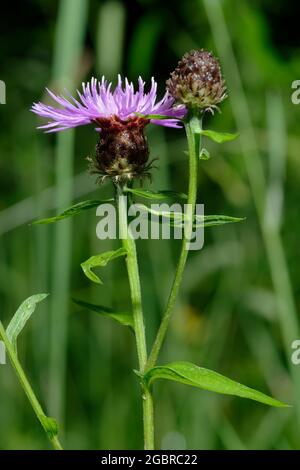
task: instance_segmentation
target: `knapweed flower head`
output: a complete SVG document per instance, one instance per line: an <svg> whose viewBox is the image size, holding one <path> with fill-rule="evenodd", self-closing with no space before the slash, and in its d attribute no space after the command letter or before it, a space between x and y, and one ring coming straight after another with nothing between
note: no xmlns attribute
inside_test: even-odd
<svg viewBox="0 0 300 470"><path fill-rule="evenodd" d="M93 77L90 82L82 84L82 92L77 91L78 99L74 98L69 92L66 97L61 95L57 95L47 89L49 94L60 107L55 107L41 103L34 103L31 110L40 116L50 120L48 123L39 127L47 132L55 132L87 124L96 124L97 130L101 130L101 124L104 119L116 118L121 121L126 122L136 118L137 114L148 115L156 115L169 116L170 119L159 120L151 119L152 123L170 127L179 127L179 121L185 114L185 108L181 106L174 107L174 98L168 93L157 103L157 84L152 77L150 92L145 93L145 83L140 76L138 82L138 90L134 91L134 85L125 78L125 87L121 77L119 75L117 87L112 92L112 83L108 83L103 76L100 82Z"/></svg>
<svg viewBox="0 0 300 470"><path fill-rule="evenodd" d="M208 110L212 111L227 97L225 81L222 76L220 65L218 59L210 52L202 49L200 50L193 50L185 54L179 62L177 67L171 74L170 78L167 81L167 89L172 97L179 103L183 103L188 107L198 108L202 110Z"/></svg>
<svg viewBox="0 0 300 470"><path fill-rule="evenodd" d="M180 120L186 115L186 108L182 105L174 105L175 99L167 92L161 100L157 102L157 84L152 77L150 90L145 93L145 84L140 76L138 80L138 89L134 90L134 85L125 78L125 85L119 75L117 86L112 91L112 83L108 83L103 76L100 82L94 78L88 83L82 85L82 92L78 91L76 99L69 93L65 96L55 94L47 89L48 93L59 106L52 106L41 103L34 103L31 110L40 116L49 119L48 123L39 127L47 132L56 132L88 124L94 124L99 134L99 141L96 147L96 160L94 164L94 171L101 174L117 178L130 179L135 176L142 175L147 168L149 153L147 141L143 131L145 126L149 123L170 127L180 127ZM150 115L161 116L152 119Z"/></svg>

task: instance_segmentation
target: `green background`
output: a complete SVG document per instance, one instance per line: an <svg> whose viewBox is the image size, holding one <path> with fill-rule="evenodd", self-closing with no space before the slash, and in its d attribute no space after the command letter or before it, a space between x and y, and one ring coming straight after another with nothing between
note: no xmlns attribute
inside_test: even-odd
<svg viewBox="0 0 300 470"><path fill-rule="evenodd" d="M87 173L85 157L94 154L96 134L91 125L50 137L35 129L41 122L29 110L32 102L46 99L44 92L45 86L58 91L66 87L73 91L92 76L104 75L115 82L118 72L135 81L140 74L148 83L152 75L158 80L160 97L164 94L165 81L183 53L193 48L207 47L220 57L230 96L222 105L222 113L205 119L205 128L240 133L239 140L222 146L204 141L213 158L200 164L199 202L205 203L205 213L248 217L244 223L206 229L204 249L190 255L179 300L161 356L161 363L183 359L207 367L292 404L291 409L272 409L260 404L241 399L216 395L171 382L158 382L154 390L157 447L168 449L296 449L300 447L300 367L291 364L292 341L300 338L298 330L299 288L299 192L300 168L298 136L300 108L291 103L291 83L300 77L300 50L296 9L282 0L206 0L166 1L28 0L15 2L1 16L0 79L6 82L7 104L0 107L0 314L5 326L19 305L28 296L43 291L51 294L38 308L19 341L19 357L36 392L48 413L59 420L61 441L67 449L133 449L142 447L141 410L138 381L132 371L137 365L133 335L123 327L72 304L71 297L124 309L131 308L124 262L118 259L102 271L103 286L91 285L80 270L80 263L93 254L118 247L118 241L100 241L95 236L96 220L94 210L53 226L30 226L32 219L51 215L79 200L111 196L109 183L99 188ZM47 449L49 444L18 383L10 365L0 366L0 449ZM138 241L138 247L149 346L157 329L171 283L179 248L178 242L158 241ZM150 126L147 130L152 158L159 157L159 169L153 171L152 189L187 190L186 144L183 131Z"/></svg>

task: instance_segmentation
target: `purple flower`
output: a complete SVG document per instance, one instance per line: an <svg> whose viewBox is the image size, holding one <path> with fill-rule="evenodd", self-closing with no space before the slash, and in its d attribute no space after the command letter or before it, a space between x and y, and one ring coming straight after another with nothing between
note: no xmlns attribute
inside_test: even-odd
<svg viewBox="0 0 300 470"><path fill-rule="evenodd" d="M144 91L145 84L140 76L138 80L138 89L136 92L132 83L125 79L125 86L123 86L121 75L118 75L118 84L113 92L111 90L112 84L107 82L103 76L100 82L94 78L87 84L83 83L82 87L83 89L82 93L77 92L79 98L75 99L71 94L67 92L68 98L56 95L47 89L48 92L53 99L61 107L55 107L41 103L34 103L31 110L38 115L49 119L48 123L39 127L47 132L55 132L75 127L92 123L97 125L96 130L101 132L101 122L104 119L116 118L124 122L136 119L137 115L150 115L156 114L170 117L170 119L151 119L150 122L164 126L171 127L180 127L180 120L186 115L186 109L184 105L174 106L174 98L167 92L160 101L156 102L157 98L157 84L152 77L150 90L147 94Z"/></svg>

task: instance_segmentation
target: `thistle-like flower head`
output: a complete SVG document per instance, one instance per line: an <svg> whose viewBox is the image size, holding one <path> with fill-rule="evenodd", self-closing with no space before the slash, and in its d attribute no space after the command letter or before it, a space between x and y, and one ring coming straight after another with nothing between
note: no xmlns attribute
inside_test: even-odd
<svg viewBox="0 0 300 470"><path fill-rule="evenodd" d="M101 131L101 120L104 119L116 118L125 123L135 119L137 115L145 115L156 114L170 117L169 119L149 120L154 124L170 127L179 127L181 118L186 114L186 110L184 106L174 106L174 98L167 92L160 101L157 101L157 84L152 77L151 87L148 93L144 91L145 84L140 76L138 80L138 88L135 92L133 84L126 79L124 85L119 75L117 87L112 92L112 84L107 82L103 76L100 82L94 78L88 83L82 83L82 92L77 91L78 97L74 98L71 94L67 92L67 97L61 95L57 95L47 89L48 93L59 106L59 108L41 103L34 103L31 110L40 116L49 119L48 123L39 127L47 132L55 132L91 123L96 125L96 130Z"/></svg>
<svg viewBox="0 0 300 470"><path fill-rule="evenodd" d="M221 102L227 97L226 92L226 87L225 82L222 76L220 65L218 59L210 52L202 50L193 50L185 54L179 62L175 70L171 73L171 77L167 81L167 89L170 94L178 103L182 103L189 107L199 108L203 110L208 110L212 111Z"/></svg>
<svg viewBox="0 0 300 470"><path fill-rule="evenodd" d="M187 111L184 105L174 105L175 99L167 92L161 100L157 102L157 85L153 78L149 92L144 91L145 84L140 76L138 80L138 88L135 92L134 85L125 78L125 86L119 76L117 85L112 92L112 84L107 82L104 77L99 82L94 78L87 84L83 83L81 92L77 91L78 97L74 98L70 93L65 96L55 94L47 89L48 93L59 106L55 107L41 103L35 103L31 109L36 114L49 120L47 124L39 127L47 132L56 132L75 127L88 124L94 124L99 134L99 138L96 148L96 159L89 158L92 172L100 174L102 179L109 176L116 181L126 181L136 177L141 178L145 175L149 176L150 165L148 164L149 150L147 140L144 134L144 127L149 123L170 127L181 127L180 121L185 115ZM166 116L166 118L152 119L150 115Z"/></svg>

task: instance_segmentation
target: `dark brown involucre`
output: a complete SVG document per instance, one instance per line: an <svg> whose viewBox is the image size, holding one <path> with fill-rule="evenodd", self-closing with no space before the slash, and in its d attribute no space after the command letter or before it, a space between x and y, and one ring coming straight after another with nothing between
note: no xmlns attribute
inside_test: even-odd
<svg viewBox="0 0 300 470"><path fill-rule="evenodd" d="M201 109L208 109L212 110L214 108L227 97L226 92L226 87L225 82L222 76L220 65L218 59L210 52L202 50L193 50L185 54L179 62L175 70L171 73L171 77L167 81L167 88L170 94L175 98L177 102L183 103L189 107L197 107Z"/></svg>
<svg viewBox="0 0 300 470"><path fill-rule="evenodd" d="M149 150L147 140L144 134L144 128L148 121L142 118L134 118L125 122L114 116L110 119L106 118L98 119L97 122L101 127L100 137L96 149L96 160L93 164L93 171L107 177L111 177L116 181L126 181L136 177L143 177L147 169L147 163L149 155Z"/></svg>

